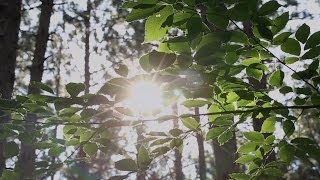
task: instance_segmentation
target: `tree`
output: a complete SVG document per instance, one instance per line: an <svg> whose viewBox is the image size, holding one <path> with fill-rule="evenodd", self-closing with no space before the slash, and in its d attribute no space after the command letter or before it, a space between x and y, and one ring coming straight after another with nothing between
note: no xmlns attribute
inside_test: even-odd
<svg viewBox="0 0 320 180"><path fill-rule="evenodd" d="M41 3L41 10L37 35L34 54L34 58L32 62L32 66L30 70L30 83L28 91L29 94L40 94L40 89L33 85L33 83L41 83L42 78L44 69L44 63L46 59L45 55L46 53L49 36L50 19L52 14L54 4L52 0L46 0ZM20 155L19 160L19 168L21 175L20 174L21 179L31 179L35 177L35 160L36 156L35 153L35 149L32 144L27 144L29 143L22 142ZM27 119L30 123L26 125L26 131L32 135L35 131L35 126L34 124L38 117L34 114L28 114ZM35 142L35 138L30 142Z"/></svg>
<svg viewBox="0 0 320 180"><path fill-rule="evenodd" d="M316 139L300 133L294 133L304 111L320 109L319 71L320 39L319 32L311 33L308 24L300 25L295 32L289 32L285 28L290 18L289 12L277 13L282 5L275 1L261 2L257 0L226 1L156 0L152 1L131 1L123 4L123 8L131 9L126 15L127 21L145 22L144 44L149 44L153 47L138 60L145 73L128 76L130 68L124 67L116 56L113 62L119 76L107 80L96 93L88 94L84 83L70 83L65 86L66 92L70 95L58 97L45 94L39 91L53 92L50 86L36 82L37 92L26 96L20 96L10 101L0 102L2 111L8 115L13 115L10 126L5 126L12 135L3 133L4 137L18 138L23 141L31 137L35 148L47 151L46 157L56 157L66 152L67 157L52 164L39 163L36 170L40 174L50 174L61 169L66 164L71 178L78 178L82 175L93 177L78 169L75 165L79 160L73 155L82 147L86 155L88 164L93 164L89 171L93 173L96 162L90 162L107 150L115 155L114 170L110 170L113 179L124 179L137 177L141 179L163 177L174 177L175 172L161 171L157 166L171 158L176 150L182 151L190 136L197 137L199 156L198 161L199 173L195 175L205 180L206 176L205 148L202 133L205 133L205 140L211 144L213 140L216 171L216 179L274 179L283 178L288 168L296 162L310 163L315 173L318 167L312 163L317 161L320 153L320 148ZM144 118L131 112L124 101L130 94L129 89L139 80L155 82L161 87L165 100L164 105L170 107L175 103L185 109L179 114L168 114L160 115L152 111L153 118ZM149 123L161 124L168 121L181 122L183 127L148 132L144 127ZM46 128L63 125L63 139L47 139L39 136ZM125 138L111 132L125 127L138 130L138 141L129 143ZM27 136L19 127L27 125L30 113L42 118L32 122L33 127L39 135ZM271 93L292 94L294 98L290 103L281 101ZM7 147L12 150L7 156L16 157L18 145L12 140ZM114 56L119 52L134 52L117 46L109 52ZM12 179L15 175L11 170L5 170L1 177ZM113 149L110 142L119 142L125 146ZM293 65L299 62L308 62L296 71ZM243 128L245 124L254 122L253 127ZM296 83L290 86L286 79L290 79ZM276 47L280 52L276 54L271 51ZM285 133L279 137L278 128ZM274 153L278 157L270 160ZM146 98L144 93L139 99ZM267 64L276 64L275 68ZM176 99L183 99L181 103ZM296 171L301 172L302 167ZM177 166L182 166L178 161Z"/></svg>
<svg viewBox="0 0 320 180"><path fill-rule="evenodd" d="M0 32L0 67L1 65L0 72L0 90L1 98L6 99L11 99L15 78L15 71L16 61L18 42L18 38L20 22L21 14L21 0L11 1L1 0L0 3L0 23L1 27ZM6 161L4 155L4 147L7 140L0 138L0 175L6 167ZM1 115L1 122L8 122L8 117Z"/></svg>

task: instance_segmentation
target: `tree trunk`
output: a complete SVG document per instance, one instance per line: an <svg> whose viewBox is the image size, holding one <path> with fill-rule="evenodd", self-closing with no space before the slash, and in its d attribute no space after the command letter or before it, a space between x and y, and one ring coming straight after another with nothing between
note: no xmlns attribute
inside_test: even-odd
<svg viewBox="0 0 320 180"><path fill-rule="evenodd" d="M31 82L41 82L43 76L45 56L49 34L50 19L52 14L53 6L53 0L42 0L40 17L39 22L38 30L36 38L36 42L35 46L34 57L30 71L30 83L28 91L29 94L36 94L40 93L40 90L32 86L31 87ZM21 151L19 159L19 169L21 173L20 179L35 179L35 157L36 159L35 150L32 144L27 144L22 141L21 147ZM30 133L34 132L35 128L34 122L37 120L37 116L34 114L28 114L27 117L28 124L26 126L26 132ZM35 142L35 139L32 140Z"/></svg>
<svg viewBox="0 0 320 180"><path fill-rule="evenodd" d="M22 0L0 0L0 97L6 99L11 99L15 78L15 72L16 60L18 44L18 39L20 23L21 15L21 8ZM6 162L5 158L3 154L4 148L3 150L6 140L1 138L0 143L0 177L6 166ZM9 120L9 116L5 116L0 118L0 122L5 122Z"/></svg>
<svg viewBox="0 0 320 180"><path fill-rule="evenodd" d="M84 41L85 47L85 53L84 62L85 60L84 69L84 74L85 82L84 80L85 88L85 94L87 94L89 93L90 85L90 69L89 65L90 53L90 42L91 28L90 30L91 25L90 23L92 7L91 0L87 0L87 9L85 13L84 19L85 31L85 37ZM85 172L87 172L87 163L81 160L79 165L81 169ZM83 149L83 147L82 145L79 149L79 157L81 158L85 158L86 156L86 154Z"/></svg>
<svg viewBox="0 0 320 180"><path fill-rule="evenodd" d="M202 134L201 133L197 133L196 137L198 145L199 161L199 170L200 180L205 180L206 178L206 165L205 158L204 143L204 139ZM199 108L195 108L195 115L200 115L199 114ZM200 118L201 117L197 116L196 120L199 122L200 122Z"/></svg>
<svg viewBox="0 0 320 180"><path fill-rule="evenodd" d="M215 179L218 180L224 180L229 179L229 174L236 172L238 170L238 166L235 162L236 158L237 158L236 151L237 150L235 133L234 132L233 138L228 141L228 142L221 146L217 140L213 140L213 143L212 143L214 151L215 167L216 172L215 175Z"/></svg>
<svg viewBox="0 0 320 180"><path fill-rule="evenodd" d="M184 175L182 171L182 163L181 158L182 160L182 155L178 149L176 149L175 148L174 153L175 158L174 163L175 179L178 180L182 180L184 179ZM173 112L174 115L178 115L178 109L177 104L174 104L172 108ZM178 121L174 121L173 124L174 122L173 126L174 128L178 128L179 126Z"/></svg>

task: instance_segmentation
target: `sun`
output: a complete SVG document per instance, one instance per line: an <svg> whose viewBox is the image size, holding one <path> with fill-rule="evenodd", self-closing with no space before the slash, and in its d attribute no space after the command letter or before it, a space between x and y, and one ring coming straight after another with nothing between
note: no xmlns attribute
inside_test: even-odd
<svg viewBox="0 0 320 180"><path fill-rule="evenodd" d="M156 110L161 109L163 102L161 89L159 85L153 82L149 81L140 81L133 84L130 89L129 97L127 100L129 107L138 113L144 113Z"/></svg>

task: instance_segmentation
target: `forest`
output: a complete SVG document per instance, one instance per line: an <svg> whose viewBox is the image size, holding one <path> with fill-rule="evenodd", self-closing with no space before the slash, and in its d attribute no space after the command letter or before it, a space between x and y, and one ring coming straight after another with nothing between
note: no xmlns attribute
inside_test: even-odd
<svg viewBox="0 0 320 180"><path fill-rule="evenodd" d="M252 180L316 180L320 178L320 1L312 0L113 0L0 0L0 180L104 180Z"/></svg>

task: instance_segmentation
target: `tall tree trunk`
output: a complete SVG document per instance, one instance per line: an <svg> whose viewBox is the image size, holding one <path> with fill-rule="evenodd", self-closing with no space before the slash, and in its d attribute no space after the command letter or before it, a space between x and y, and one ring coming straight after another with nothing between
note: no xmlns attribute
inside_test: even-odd
<svg viewBox="0 0 320 180"><path fill-rule="evenodd" d="M91 0L88 0L87 3L87 9L86 14L84 19L85 29L85 69L84 67L85 73L85 87L86 85L85 92L86 94L89 93L90 83L90 68L89 64L90 54L90 43L91 27L91 23L90 23L92 7Z"/></svg>
<svg viewBox="0 0 320 180"><path fill-rule="evenodd" d="M43 76L45 56L49 34L50 19L52 14L53 8L53 0L42 0L40 17L39 22L38 30L36 38L36 42L35 46L34 57L30 71L30 83L28 91L29 94L36 94L40 93L40 90L33 86L31 86L31 82L41 82ZM35 179L35 157L36 159L35 150L33 144L29 144L22 142L21 147L21 151L19 159L19 169L21 173L20 179ZM34 114L28 114L27 117L28 124L26 126L26 132L30 133L34 132L35 128L34 122L37 120L37 116ZM35 139L32 141L35 142Z"/></svg>
<svg viewBox="0 0 320 180"><path fill-rule="evenodd" d="M236 152L237 149L236 144L236 139L235 134L234 132L233 138L228 141L228 142L221 146L217 140L213 140L212 145L213 145L214 155L215 163L214 161L216 173L215 174L215 179L218 180L224 180L229 179L229 174L236 172L238 169L238 167L235 161L237 157Z"/></svg>
<svg viewBox="0 0 320 180"><path fill-rule="evenodd" d="M201 133L197 133L196 137L198 146L199 160L199 170L200 180L205 180L206 178L206 165L205 158L204 143L204 139L202 134ZM199 108L195 108L195 115L200 115L199 114ZM200 118L201 117L197 116L196 120L199 122L200 122Z"/></svg>
<svg viewBox="0 0 320 180"><path fill-rule="evenodd" d="M233 136L231 140L230 140L226 143L223 145L221 147L217 141L218 140L214 140L212 145L213 147L215 159L216 173L216 178L217 180L221 180L228 179L228 174L235 172L238 168L238 166L233 162L235 161L237 156L236 153L237 145L235 136ZM221 31L215 24L207 20L207 8L204 2L200 0L196 0L197 8L201 17L202 22L206 25L211 32L220 31Z"/></svg>
<svg viewBox="0 0 320 180"><path fill-rule="evenodd" d="M17 52L18 42L18 38L19 30L21 15L21 8L22 0L0 0L0 97L6 99L11 99L15 77L15 69ZM3 154L4 149L4 145L6 141L5 139L0 139L0 176L5 168L6 164L5 158ZM0 122L4 122L8 121L9 117L8 116L0 118Z"/></svg>
<svg viewBox="0 0 320 180"><path fill-rule="evenodd" d="M90 55L90 44L91 26L90 22L91 16L92 7L91 0L87 0L87 9L85 13L84 19L85 31L85 37L84 41L85 47L85 53L84 62L85 60L84 69L84 74L85 82L84 80L85 88L85 94L87 94L89 93L90 85L90 69L89 65ZM80 164L79 164L81 169L85 172L87 172L87 163L81 160ZM85 158L86 156L86 154L83 149L83 146L81 146L79 150L79 157L81 158Z"/></svg>
<svg viewBox="0 0 320 180"><path fill-rule="evenodd" d="M175 158L174 163L175 179L178 180L182 180L184 179L184 175L182 171L182 155L178 149L176 149L175 148L174 153ZM173 112L174 115L178 115L178 109L177 104L174 104L172 108ZM173 126L174 128L178 128L179 126L178 121L174 121L173 124L174 122Z"/></svg>

